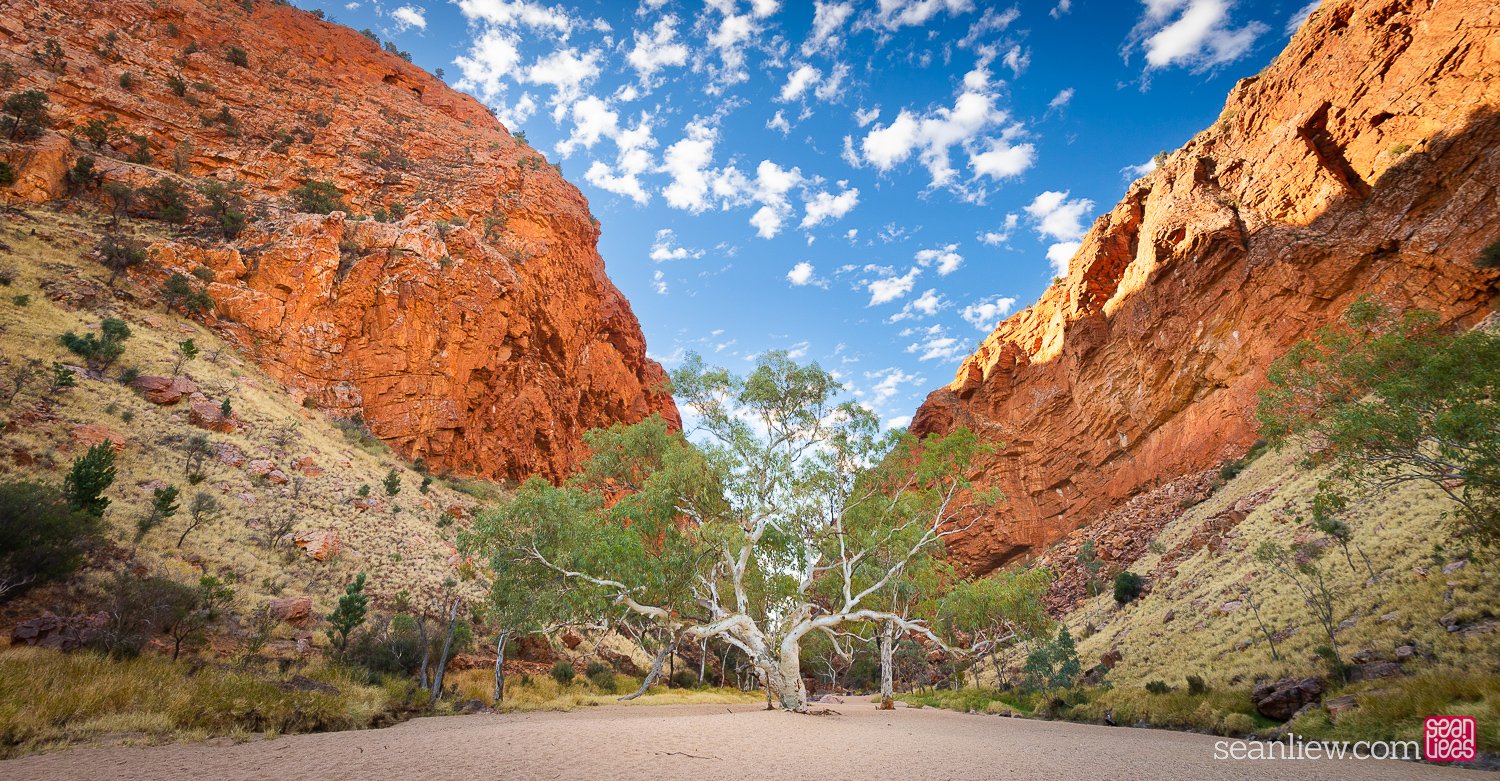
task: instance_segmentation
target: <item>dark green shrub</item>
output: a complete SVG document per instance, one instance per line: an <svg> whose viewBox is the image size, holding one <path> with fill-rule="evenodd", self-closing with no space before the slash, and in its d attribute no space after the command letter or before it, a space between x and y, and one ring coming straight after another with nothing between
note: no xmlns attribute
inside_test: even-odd
<svg viewBox="0 0 1500 781"><path fill-rule="evenodd" d="M16 170L10 162L0 161L0 187L10 186L15 183L17 176Z"/></svg>
<svg viewBox="0 0 1500 781"><path fill-rule="evenodd" d="M100 334L88 333L81 336L69 331L60 337L60 342L72 353L84 359L90 368L101 371L112 365L124 352L124 341L131 335L128 326L121 320L114 318L107 318L102 322Z"/></svg>
<svg viewBox="0 0 1500 781"><path fill-rule="evenodd" d="M64 73L66 69L66 59L64 51L60 43L56 39L48 38L40 48L33 50L31 54L34 61L51 71L58 74Z"/></svg>
<svg viewBox="0 0 1500 781"><path fill-rule="evenodd" d="M119 78L119 83L122 89L128 92L133 92L135 85L135 78L130 72L122 72Z"/></svg>
<svg viewBox="0 0 1500 781"><path fill-rule="evenodd" d="M350 633L365 622L367 612L368 598L363 592L366 581L366 574L362 572L357 575L355 580L346 586L345 593L341 596L335 609L326 617L330 627L326 630L327 638L341 655L348 645Z"/></svg>
<svg viewBox="0 0 1500 781"><path fill-rule="evenodd" d="M1116 602L1121 605L1129 603L1138 597L1144 588L1144 581L1141 576L1129 571L1122 571L1115 577L1113 594Z"/></svg>
<svg viewBox="0 0 1500 781"><path fill-rule="evenodd" d="M585 675L591 678L600 674L610 672L610 668L606 665L599 661L595 660L587 663L585 670Z"/></svg>
<svg viewBox="0 0 1500 781"><path fill-rule="evenodd" d="M694 688L698 686L698 682L696 673L685 669L679 670L671 677L671 685L677 688L690 689Z"/></svg>
<svg viewBox="0 0 1500 781"><path fill-rule="evenodd" d="M291 190L291 194L297 209L303 212L321 214L347 210L342 193L332 182L316 180L311 180Z"/></svg>
<svg viewBox="0 0 1500 781"><path fill-rule="evenodd" d="M562 685L567 685L571 684L577 673L569 662L563 660L559 660L553 664L551 672L552 678L558 683Z"/></svg>
<svg viewBox="0 0 1500 781"><path fill-rule="evenodd" d="M200 185L199 192L207 202L206 211L226 239L231 240L235 239L243 229L247 221L245 200L240 194L241 185L238 181L227 184L215 180Z"/></svg>
<svg viewBox="0 0 1500 781"><path fill-rule="evenodd" d="M171 91L178 97L184 97L187 95L188 85L186 81L177 75L168 76L167 83Z"/></svg>
<svg viewBox="0 0 1500 781"><path fill-rule="evenodd" d="M139 577L129 572L119 572L109 585L100 608L108 615L108 620L92 643L94 648L116 658L127 658L139 655L153 636L187 620L190 613L200 605L200 595L197 589L162 576Z"/></svg>
<svg viewBox="0 0 1500 781"><path fill-rule="evenodd" d="M1208 688L1206 683L1202 677L1197 675L1188 675L1186 678L1189 693L1193 695L1202 695L1208 693Z"/></svg>
<svg viewBox="0 0 1500 781"><path fill-rule="evenodd" d="M1500 240L1488 245L1482 250L1476 264L1481 268L1488 269L1500 268Z"/></svg>
<svg viewBox="0 0 1500 781"><path fill-rule="evenodd" d="M136 192L147 203L151 216L170 223L178 224L185 223L190 213L190 207L187 191L178 180L168 177L161 177L152 185L140 189Z"/></svg>
<svg viewBox="0 0 1500 781"><path fill-rule="evenodd" d="M236 46L229 46L226 52L226 58L230 63L239 67L248 67L248 54L243 48Z"/></svg>
<svg viewBox="0 0 1500 781"><path fill-rule="evenodd" d="M56 487L32 482L0 483L0 602L16 597L33 587L67 577L83 563L85 554L100 538L102 527L97 516L75 510Z"/></svg>
<svg viewBox="0 0 1500 781"><path fill-rule="evenodd" d="M1171 689L1165 682L1158 680L1154 680L1145 684L1146 691L1154 695L1160 695L1169 693Z"/></svg>
<svg viewBox="0 0 1500 781"><path fill-rule="evenodd" d="M91 155L83 155L76 160L73 166L65 172L65 183L70 193L75 194L96 188L102 181L104 175L96 169L96 158Z"/></svg>

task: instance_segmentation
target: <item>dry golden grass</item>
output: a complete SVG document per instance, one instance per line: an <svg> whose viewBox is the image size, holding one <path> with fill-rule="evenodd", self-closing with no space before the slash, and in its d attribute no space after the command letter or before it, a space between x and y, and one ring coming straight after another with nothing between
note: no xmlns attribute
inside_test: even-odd
<svg viewBox="0 0 1500 781"><path fill-rule="evenodd" d="M618 698L637 689L642 679L615 673L613 686L602 687L581 676L569 684L561 684L549 677L507 677L505 699L496 710L503 712L552 711L569 711L577 708L610 704L620 704ZM663 682L643 696L625 703L632 705L725 704L761 701L764 696L759 692L742 692L735 688L708 687L699 689L666 688ZM458 690L458 701L477 700L493 708L493 670L475 669L451 673Z"/></svg>
<svg viewBox="0 0 1500 781"><path fill-rule="evenodd" d="M253 733L270 734L370 727L406 704L409 693L403 681L383 686L370 685L336 668L315 665L299 673L310 680L333 686L338 692L300 689L263 674L210 666L195 669L191 664L150 656L120 661L89 653L68 654L33 648L0 648L0 759L95 740L155 743L199 739L216 736L246 737Z"/></svg>
<svg viewBox="0 0 1500 781"><path fill-rule="evenodd" d="M77 424L99 423L128 436L106 515L116 541L147 566L186 580L213 573L235 586L243 611L274 595L313 595L316 613L327 613L342 586L361 570L370 574L368 591L379 603L401 590L434 598L453 571L448 544L464 523L446 518L449 506L475 507L475 500L435 480L426 495L418 491L422 476L381 447L360 447L319 413L296 405L291 394L208 329L183 317L141 304L154 298L154 291L122 278L112 296L105 286L107 272L87 256L104 225L96 214L39 209L8 217L0 227L0 267L14 273L12 284L0 289L0 385L8 385L12 372L30 358L78 364L57 340L62 332L94 330L105 316L122 317L133 331L121 361L105 380L80 379L77 387L50 394L45 377L34 381L1 416L8 420L36 419L0 434L0 480L35 479L58 483L81 448L69 436ZM189 486L179 443L200 430L188 422L186 401L167 408L151 404L114 379L124 366L169 377L176 362L177 342L193 338L201 354L182 368L212 402L227 398L246 427L235 434L207 433L212 443L236 446L249 459L266 458L295 479L282 487L252 477L246 470L210 459L204 483ZM340 533L343 553L333 560L317 563L299 552L269 549L262 540L271 521L293 517L295 530L330 529ZM155 479L175 485L182 491L180 513L134 546L135 520L146 511ZM200 489L215 495L225 510L220 519L193 532L181 548L176 547L193 494ZM92 292L96 300L77 309L49 298L49 291ZM368 485L382 506L365 511L351 504L361 485ZM403 484L399 496L387 497L380 481L395 467ZM305 455L324 473L303 478L291 465ZM146 242L164 228L159 223L127 223ZM30 298L26 306L16 304L19 294Z"/></svg>

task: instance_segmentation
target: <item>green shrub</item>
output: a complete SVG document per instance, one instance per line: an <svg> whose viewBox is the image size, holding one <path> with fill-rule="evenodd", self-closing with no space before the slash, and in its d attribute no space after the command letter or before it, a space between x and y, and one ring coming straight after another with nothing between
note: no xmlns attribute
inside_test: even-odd
<svg viewBox="0 0 1500 781"><path fill-rule="evenodd" d="M331 181L310 180L290 191L298 211L319 214L328 214L335 211L347 210L342 193Z"/></svg>
<svg viewBox="0 0 1500 781"><path fill-rule="evenodd" d="M239 67L248 67L248 54L243 48L236 46L229 46L226 52L226 58L228 62Z"/></svg>
<svg viewBox="0 0 1500 781"><path fill-rule="evenodd" d="M1155 695L1161 695L1169 693L1172 689L1165 682L1158 680L1154 680L1145 684L1146 691Z"/></svg>
<svg viewBox="0 0 1500 781"><path fill-rule="evenodd" d="M121 320L114 318L104 318L99 334L88 333L81 336L71 331L66 332L58 339L71 352L84 359L91 369L101 371L112 365L124 352L124 342L131 334L127 325Z"/></svg>
<svg viewBox="0 0 1500 781"><path fill-rule="evenodd" d="M552 678L558 683L562 685L568 685L574 680L576 673L570 662L559 660L553 664L551 672Z"/></svg>
<svg viewBox="0 0 1500 781"><path fill-rule="evenodd" d="M102 526L97 516L74 509L63 494L55 487L32 482L0 482L0 602L16 597L33 587L63 578L74 572L83 563L85 552L101 538Z"/></svg>
<svg viewBox="0 0 1500 781"><path fill-rule="evenodd" d="M151 216L170 223L179 224L186 222L190 209L187 191L177 179L169 177L160 177L151 185L141 188L136 193L145 200L149 207Z"/></svg>
<svg viewBox="0 0 1500 781"><path fill-rule="evenodd" d="M1123 605L1135 600L1141 593L1144 587L1144 581L1141 576L1127 570L1119 573L1114 580L1113 596L1117 603Z"/></svg>
<svg viewBox="0 0 1500 781"><path fill-rule="evenodd" d="M12 164L4 161L0 161L0 187L9 186L15 183L17 176L16 170Z"/></svg>
<svg viewBox="0 0 1500 781"><path fill-rule="evenodd" d="M108 282L112 287L120 274L144 263L148 257L145 245L134 239L111 232L106 234L95 247L95 251L101 263L112 272Z"/></svg>
<svg viewBox="0 0 1500 781"><path fill-rule="evenodd" d="M1491 269L1500 268L1500 240L1498 240L1486 246L1481 252L1477 261L1477 265L1481 268L1486 269Z"/></svg>

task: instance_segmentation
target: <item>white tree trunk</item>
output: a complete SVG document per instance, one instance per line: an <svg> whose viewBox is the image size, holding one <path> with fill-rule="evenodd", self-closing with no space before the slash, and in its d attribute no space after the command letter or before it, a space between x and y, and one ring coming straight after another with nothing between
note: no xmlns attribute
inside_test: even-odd
<svg viewBox="0 0 1500 781"><path fill-rule="evenodd" d="M893 692L893 667L894 625L886 621L882 626L880 639L881 677L881 696L880 709L887 710L894 708Z"/></svg>

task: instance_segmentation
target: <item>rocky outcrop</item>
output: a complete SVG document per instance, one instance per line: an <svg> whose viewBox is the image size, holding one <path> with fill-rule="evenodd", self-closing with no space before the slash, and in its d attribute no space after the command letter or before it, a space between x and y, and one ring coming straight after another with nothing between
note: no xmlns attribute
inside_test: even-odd
<svg viewBox="0 0 1500 781"><path fill-rule="evenodd" d="M1001 489L1008 500L951 548L973 571L983 572L1034 553L1144 491L1241 453L1254 437L1253 406L1267 366L1293 343L1336 316L1360 294L1373 294L1396 306L1430 307L1458 325L1472 325L1492 309L1497 273L1475 268L1479 250L1500 237L1500 52L1493 35L1500 9L1477 0L1432 4L1410 0L1326 0L1269 67L1235 86L1218 121L1129 187L1123 200L1094 224L1071 263L1069 274L1029 308L1003 322L961 366L953 383L932 393L916 414L911 429L922 434L967 426L1004 448L978 466L978 484Z"/></svg>
<svg viewBox="0 0 1500 781"><path fill-rule="evenodd" d="M1304 707L1320 701L1328 685L1321 679L1312 677L1299 679L1282 679L1277 681L1258 684L1252 689L1251 700L1254 707L1263 716L1278 721L1288 721Z"/></svg>
<svg viewBox="0 0 1500 781"><path fill-rule="evenodd" d="M41 88L50 95L53 131L5 154L19 165L18 181L0 197L41 202L66 195L65 173L80 154L92 154L105 182L141 186L165 179L180 183L198 207L179 237L150 247L153 263L135 276L153 289L174 272L213 299L205 319L312 406L342 418L360 418L371 433L433 469L501 478L562 477L584 455L581 434L588 429L657 414L680 424L659 365L648 359L639 324L596 253L599 226L582 195L534 150L509 134L482 105L356 32L281 3L208 0L16 0L0 20L0 58L16 67L18 89ZM219 222L197 190L208 180L240 188L250 222L232 242L215 235ZM25 55L51 39L61 47L63 61L51 69ZM112 129L97 146L80 132L90 121L112 119ZM312 205L295 193L310 184L321 189L329 203ZM83 193L115 207L104 189ZM152 209L151 198L137 198L133 210Z"/></svg>

